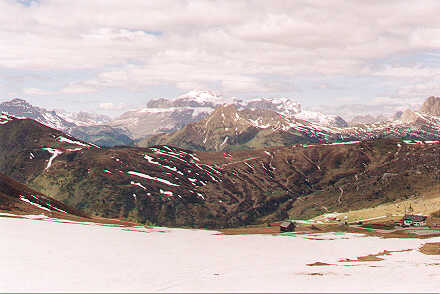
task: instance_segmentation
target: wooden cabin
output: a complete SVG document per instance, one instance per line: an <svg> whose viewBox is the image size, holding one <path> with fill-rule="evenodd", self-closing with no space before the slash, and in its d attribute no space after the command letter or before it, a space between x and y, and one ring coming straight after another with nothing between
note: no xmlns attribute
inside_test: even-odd
<svg viewBox="0 0 441 294"><path fill-rule="evenodd" d="M402 220L402 225L403 227L414 226L426 226L426 222L427 216L419 215L405 214Z"/></svg>
<svg viewBox="0 0 441 294"><path fill-rule="evenodd" d="M293 232L295 230L296 224L292 221L285 221L280 224L280 232Z"/></svg>

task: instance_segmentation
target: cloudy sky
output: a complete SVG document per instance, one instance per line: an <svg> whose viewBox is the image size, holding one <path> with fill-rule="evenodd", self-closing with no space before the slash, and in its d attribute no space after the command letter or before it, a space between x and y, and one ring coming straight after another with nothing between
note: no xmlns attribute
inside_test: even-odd
<svg viewBox="0 0 441 294"><path fill-rule="evenodd" d="M86 110L116 115L127 109L143 106L151 98L177 96L191 89L211 89L225 96L252 97L289 97L307 106L350 104L418 104L430 95L439 95L440 89L440 0L399 1L391 0L349 1L345 0L247 1L212 1L78 0L50 0L30 1L0 0L0 101L18 97L23 98L34 104L48 108L63 108L70 111Z"/></svg>

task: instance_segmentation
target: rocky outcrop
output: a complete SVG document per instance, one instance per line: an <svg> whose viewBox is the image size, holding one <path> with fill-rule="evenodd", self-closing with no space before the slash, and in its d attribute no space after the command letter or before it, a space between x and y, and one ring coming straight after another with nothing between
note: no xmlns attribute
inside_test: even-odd
<svg viewBox="0 0 441 294"><path fill-rule="evenodd" d="M432 97L427 98L423 105L422 106L419 111L423 113L435 116L440 116L440 97L430 96Z"/></svg>

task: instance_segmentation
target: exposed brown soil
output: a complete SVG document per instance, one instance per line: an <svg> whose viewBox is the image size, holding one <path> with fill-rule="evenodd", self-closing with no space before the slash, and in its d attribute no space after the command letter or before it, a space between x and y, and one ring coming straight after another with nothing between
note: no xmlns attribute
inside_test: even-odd
<svg viewBox="0 0 441 294"><path fill-rule="evenodd" d="M120 219L95 218L89 218L81 217L69 214L58 213L50 212L46 212L40 213L48 217L55 218L57 219L57 222L63 222L63 220L82 222L89 222L103 224L128 227L137 226L144 226L144 225L129 221ZM0 213L4 213L15 214L15 216L5 215L0 215L0 217L24 218L26 218L27 213L22 211L18 211L0 210Z"/></svg>
<svg viewBox="0 0 441 294"><path fill-rule="evenodd" d="M357 257L357 260L352 260L347 258L345 259L339 260L339 262L348 262L365 261L380 261L385 259L381 258L380 258L375 255L366 255L368 256Z"/></svg>
<svg viewBox="0 0 441 294"><path fill-rule="evenodd" d="M401 230L393 232L385 232L374 230L350 226L344 226L332 224L324 224L308 225L298 224L294 233L284 233L281 235L288 236L302 234L306 234L334 232L338 232L359 233L368 236L387 238L413 238L424 239L439 236L439 231L437 234L425 235L420 235L410 232L407 230ZM270 225L272 226L263 225L247 226L236 228L223 229L219 230L222 234L229 235L256 234L279 234L280 230L277 222ZM306 238L313 240L330 240L312 236Z"/></svg>
<svg viewBox="0 0 441 294"><path fill-rule="evenodd" d="M380 261L385 259L379 257L379 256L390 255L394 252L404 252L413 250L411 249L404 249L406 250L391 251L385 250L382 252L375 254L370 254L365 256L357 257L357 259L350 259L346 258L346 259L339 260L339 262L355 262L374 261Z"/></svg>
<svg viewBox="0 0 441 294"><path fill-rule="evenodd" d="M332 264L324 263L322 262L314 262L316 263L307 264L307 266L325 266L334 265Z"/></svg>
<svg viewBox="0 0 441 294"><path fill-rule="evenodd" d="M420 248L419 249L420 252L427 255L440 255L440 242L434 242L432 243L427 243L425 244Z"/></svg>

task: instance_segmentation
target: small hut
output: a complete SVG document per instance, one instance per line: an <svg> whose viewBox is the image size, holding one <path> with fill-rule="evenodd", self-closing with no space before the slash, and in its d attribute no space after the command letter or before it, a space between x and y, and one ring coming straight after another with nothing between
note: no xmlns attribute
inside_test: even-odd
<svg viewBox="0 0 441 294"><path fill-rule="evenodd" d="M280 224L280 232L293 232L295 230L296 226L296 224L292 221L285 221Z"/></svg>
<svg viewBox="0 0 441 294"><path fill-rule="evenodd" d="M402 225L403 227L412 226L425 226L426 224L426 222L427 216L419 215L407 214L403 217L402 221Z"/></svg>

